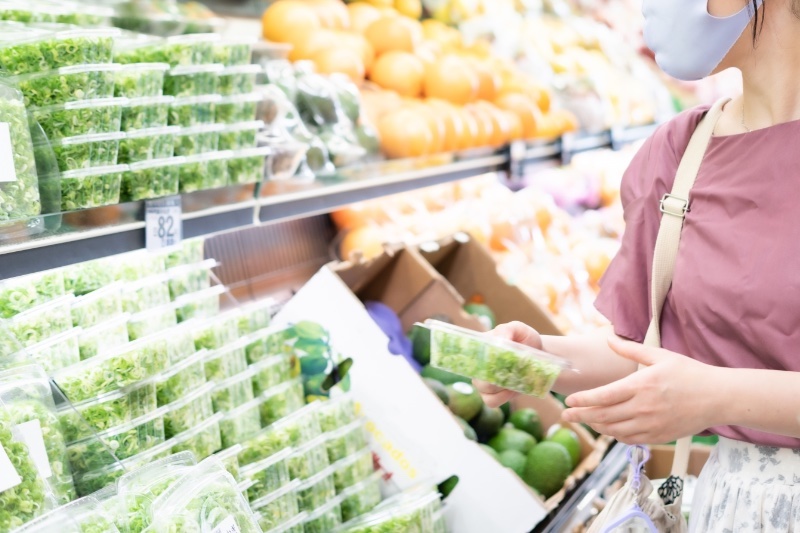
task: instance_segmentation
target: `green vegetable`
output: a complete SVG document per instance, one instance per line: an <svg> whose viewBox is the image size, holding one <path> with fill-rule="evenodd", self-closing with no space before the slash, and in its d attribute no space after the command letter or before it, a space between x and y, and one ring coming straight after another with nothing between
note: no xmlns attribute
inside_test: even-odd
<svg viewBox="0 0 800 533"><path fill-rule="evenodd" d="M192 330L190 327L193 324L189 324L182 327L171 328L162 335L167 341L167 349L170 365L175 365L184 361L188 358L196 353L194 345L194 338Z"/></svg>
<svg viewBox="0 0 800 533"><path fill-rule="evenodd" d="M0 318L9 318L17 314L62 296L66 295L64 276L60 269L8 280L0 284Z"/></svg>
<svg viewBox="0 0 800 533"><path fill-rule="evenodd" d="M248 480L254 482L247 489L248 500L253 503L252 507L255 511L261 506L255 503L263 504L265 499L275 495L276 491L283 492L290 481L288 461L291 455L292 450L285 450L264 460L250 464L241 469L242 480ZM293 486L300 486L296 481Z"/></svg>
<svg viewBox="0 0 800 533"><path fill-rule="evenodd" d="M39 22L55 22L55 16L41 9L37 9L38 6L33 6L13 3L0 7L0 20L7 21L11 21L24 23Z"/></svg>
<svg viewBox="0 0 800 533"><path fill-rule="evenodd" d="M157 394L157 401L159 406L167 405L178 400L203 385L206 381L203 360L206 356L205 352L198 352L175 366L156 380Z"/></svg>
<svg viewBox="0 0 800 533"><path fill-rule="evenodd" d="M41 208L34 154L28 122L21 96L18 92L7 88L0 87L0 123L8 123L13 161L16 176L16 180L0 182L0 224L11 220L30 217L40 214Z"/></svg>
<svg viewBox="0 0 800 533"><path fill-rule="evenodd" d="M77 264L66 268L64 271L64 281L66 291L71 291L77 296L83 295L103 287L114 281L114 273L109 260L101 259Z"/></svg>
<svg viewBox="0 0 800 533"><path fill-rule="evenodd" d="M115 279L123 281L135 281L152 276L162 274L166 271L165 262L165 254L162 252L149 252L145 250L141 250L113 257L115 260Z"/></svg>
<svg viewBox="0 0 800 533"><path fill-rule="evenodd" d="M197 160L192 160L185 163L179 167L179 189L181 193L186 193L209 189L208 183L207 166L206 162ZM190 311L188 314L190 318L194 316L201 316L195 314Z"/></svg>
<svg viewBox="0 0 800 533"><path fill-rule="evenodd" d="M223 448L227 448L252 437L259 433L262 428L259 410L259 405L260 399L257 398L240 406L229 412L226 415L220 423Z"/></svg>
<svg viewBox="0 0 800 533"><path fill-rule="evenodd" d="M41 365L46 371L50 372L75 364L80 361L80 355L78 341L78 335L81 331L73 329L66 333L51 338L42 343L26 348L27 353L36 363Z"/></svg>
<svg viewBox="0 0 800 533"><path fill-rule="evenodd" d="M332 472L328 469L305 481L299 486L297 491L299 507L301 510L310 512L322 507L335 498L336 494ZM332 529L323 529L318 531L325 533L333 530Z"/></svg>
<svg viewBox="0 0 800 533"><path fill-rule="evenodd" d="M118 133L114 134L96 134L62 139L51 144L36 147L37 155L40 150L45 151L52 149L59 167L62 172L79 169L116 165L117 161L120 139L125 135Z"/></svg>
<svg viewBox="0 0 800 533"><path fill-rule="evenodd" d="M182 156L189 156L216 151L219 139L220 126L216 125L202 125L194 127L185 128L175 135L175 155Z"/></svg>
<svg viewBox="0 0 800 533"><path fill-rule="evenodd" d="M353 423L328 434L326 445L329 461L334 463L354 454L363 449L367 446L367 439L363 424L360 420Z"/></svg>
<svg viewBox="0 0 800 533"><path fill-rule="evenodd" d="M203 124L214 123L217 103L221 98L216 95L204 96L176 99L169 109L168 118L169 125L174 125L188 127Z"/></svg>
<svg viewBox="0 0 800 533"><path fill-rule="evenodd" d="M326 533L335 530L338 526L342 524L341 511L339 501L330 503L323 508L318 510L311 514L304 524L304 532L309 533Z"/></svg>
<svg viewBox="0 0 800 533"><path fill-rule="evenodd" d="M168 284L171 299L174 300L184 295L201 291L210 287L210 277L211 269L217 264L212 260L208 262L196 265L189 265L177 268L170 271Z"/></svg>
<svg viewBox="0 0 800 533"><path fill-rule="evenodd" d="M224 100L216 105L215 113L215 117L216 122L226 124L231 124L239 122L254 121L257 111L257 101L237 100L235 96Z"/></svg>
<svg viewBox="0 0 800 533"><path fill-rule="evenodd" d="M6 82L19 88L23 95L26 107L43 107L75 101L94 99L109 98L114 96L115 78L115 68L111 65L93 65L85 66L79 66L62 68L56 71L28 74L15 77L7 78Z"/></svg>
<svg viewBox="0 0 800 533"><path fill-rule="evenodd" d="M147 97L130 100L122 107L120 123L120 127L121 131L127 132L146 129L161 128L167 126L173 99L167 96L157 96L155 97Z"/></svg>
<svg viewBox="0 0 800 533"><path fill-rule="evenodd" d="M85 328L90 328L103 322L114 318L122 314L121 293L121 287L117 286L108 286L107 288L99 290L91 294L80 297L73 302L71 310L73 326Z"/></svg>
<svg viewBox="0 0 800 533"><path fill-rule="evenodd" d="M29 109L30 115L34 121L38 122L47 136L51 141L91 134L109 133L119 132L124 99L109 98L109 99L80 101L46 107Z"/></svg>
<svg viewBox="0 0 800 533"><path fill-rule="evenodd" d="M187 66L175 68L167 73L165 77L163 90L165 95L169 95L179 97L194 97L206 95L217 94L217 79L219 72L223 69L218 65L205 65L201 66Z"/></svg>
<svg viewBox="0 0 800 533"><path fill-rule="evenodd" d="M334 484L338 494L346 489L353 486L369 477L374 471L373 454L368 448L333 465L333 470Z"/></svg>
<svg viewBox="0 0 800 533"><path fill-rule="evenodd" d="M110 17L109 14L99 14L89 13L85 11L59 14L55 15L55 22L65 24L69 24L77 26L86 27L100 26L105 25ZM98 8L98 6L92 6L93 10Z"/></svg>
<svg viewBox="0 0 800 533"><path fill-rule="evenodd" d="M252 51L252 46L248 43L216 43L213 48L213 62L227 66L244 65L249 65L251 61Z"/></svg>
<svg viewBox="0 0 800 533"><path fill-rule="evenodd" d="M373 476L349 488L342 493L341 503L342 517L345 523L371 511L381 502L382 498L380 486L380 474Z"/></svg>
<svg viewBox="0 0 800 533"><path fill-rule="evenodd" d="M172 268L179 265L197 263L203 261L204 257L204 238L196 238L184 240L180 249L169 253L166 259L166 264L167 268Z"/></svg>
<svg viewBox="0 0 800 533"><path fill-rule="evenodd" d="M66 505L59 507L29 523L21 531L25 533L49 533L55 531L62 533L117 533L117 529L114 525L111 516L107 514L102 506L94 497L77 500Z"/></svg>
<svg viewBox="0 0 800 533"><path fill-rule="evenodd" d="M207 379L220 382L244 372L247 367L243 343L237 343L231 346L227 346L216 351L209 355L204 362L206 375Z"/></svg>
<svg viewBox="0 0 800 533"><path fill-rule="evenodd" d="M219 73L217 89L220 94L226 96L237 94L241 94L252 93L255 88L257 74L261 71L259 65L244 65L228 68Z"/></svg>
<svg viewBox="0 0 800 533"><path fill-rule="evenodd" d="M323 432L330 432L348 425L352 423L357 419L354 400L352 396L346 395L330 400L319 402L318 413L320 426Z"/></svg>
<svg viewBox="0 0 800 533"><path fill-rule="evenodd" d="M103 432L130 422L156 410L156 388L152 382L129 389L112 392L71 406L63 407L58 413L61 429L67 442L71 443L92 436L93 432Z"/></svg>
<svg viewBox="0 0 800 533"><path fill-rule="evenodd" d="M213 384L207 384L207 385L195 391L190 395L184 397L168 405L168 410L164 417L165 433L167 439L198 426L213 415L213 412L210 393L213 388Z"/></svg>
<svg viewBox="0 0 800 533"><path fill-rule="evenodd" d="M114 96L133 98L154 97L162 95L162 90L164 83L165 73L169 66L161 63L145 63L143 64L133 64L127 65L118 71L115 76L115 82Z"/></svg>
<svg viewBox="0 0 800 533"><path fill-rule="evenodd" d="M46 488L45 483L40 477L26 445L15 441L8 426L0 426L0 446L4 450L17 474L21 479L21 483L10 489L0 492L0 531L11 531L44 513L47 509Z"/></svg>
<svg viewBox="0 0 800 533"><path fill-rule="evenodd" d="M205 458L222 448L219 422L220 418L219 415L207 420L205 423L175 437L176 444L172 446L172 453L177 453L183 451L190 451L199 459Z"/></svg>
<svg viewBox="0 0 800 533"><path fill-rule="evenodd" d="M271 322L272 313L276 306L276 302L271 299L264 299L255 301L241 308L242 315L239 321L239 331L240 335L246 335L268 327Z"/></svg>
<svg viewBox="0 0 800 533"><path fill-rule="evenodd" d="M228 172L230 184L244 184L261 182L264 178L264 165L266 154L262 155L243 155L249 150L242 150L239 157L236 156L228 160ZM266 150L256 149L248 149L263 152Z"/></svg>
<svg viewBox="0 0 800 533"><path fill-rule="evenodd" d="M127 343L129 340L127 328L127 317L123 316L118 319L103 323L99 325L89 329L81 331L78 337L79 350L81 360L85 360L110 350Z"/></svg>
<svg viewBox="0 0 800 533"><path fill-rule="evenodd" d="M240 465L245 465L268 458L286 448L293 447L298 447L310 442L321 435L313 407L307 407L267 427L256 436L243 443L243 449L239 456Z"/></svg>
<svg viewBox="0 0 800 533"><path fill-rule="evenodd" d="M262 425L266 426L297 411L304 406L305 402L304 389L302 380L298 379L293 381L281 384L263 393L262 397L262 402L260 406L261 420Z"/></svg>
<svg viewBox="0 0 800 533"><path fill-rule="evenodd" d="M297 497L294 492L299 484L293 483L265 496L257 501L251 500L251 506L258 517L259 524L264 531L270 531L274 528L281 525L297 515L299 512Z"/></svg>
<svg viewBox="0 0 800 533"><path fill-rule="evenodd" d="M125 202L155 198L177 194L179 181L178 168L183 162L183 158L171 158L146 161L129 165L131 169L123 174L122 181L120 199Z"/></svg>
<svg viewBox="0 0 800 533"><path fill-rule="evenodd" d="M254 371L254 375L252 381L255 395L261 395L262 393L290 380L292 376L291 361L288 356L276 356L256 364L251 367Z"/></svg>
<svg viewBox="0 0 800 533"><path fill-rule="evenodd" d="M78 30L55 32L33 33L27 38L11 39L0 46L0 64L9 75L16 75L51 70L76 65L111 63L113 30Z"/></svg>
<svg viewBox="0 0 800 533"><path fill-rule="evenodd" d="M167 279L162 276L157 277L145 278L137 283L126 286L121 296L122 300L122 307L125 313L139 313L147 310L165 306L170 303L169 288Z"/></svg>
<svg viewBox="0 0 800 533"><path fill-rule="evenodd" d="M232 377L218 384L212 394L212 401L215 412L229 411L242 405L254 399L253 391L251 381L253 373L248 370Z"/></svg>
<svg viewBox="0 0 800 533"><path fill-rule="evenodd" d="M9 330L23 346L32 346L58 334L63 333L72 328L72 320L70 312L70 307L74 298L69 295L29 310L10 319L7 325Z"/></svg>
<svg viewBox="0 0 800 533"><path fill-rule="evenodd" d="M124 166L115 166L111 167L101 167L65 172L60 179L61 189L61 211L69 211L99 206L112 205L119 203L122 172L127 168Z"/></svg>
<svg viewBox="0 0 800 533"><path fill-rule="evenodd" d="M215 286L198 292L184 295L176 300L176 312L179 322L184 322L193 319L207 319L218 315L220 306L219 297L224 290L223 286Z"/></svg>
<svg viewBox="0 0 800 533"><path fill-rule="evenodd" d="M268 328L255 333L251 337L252 341L246 349L249 364L256 363L267 357L284 354L285 355L292 355L291 344L288 342L292 339L293 332L291 328L285 328L277 330L273 328Z"/></svg>
<svg viewBox="0 0 800 533"><path fill-rule="evenodd" d="M235 322L228 320L215 320L206 322L199 326L195 331L195 348L199 350L203 349L214 350L218 349L237 340L238 336L238 327Z"/></svg>
<svg viewBox="0 0 800 533"><path fill-rule="evenodd" d="M173 37L160 42L138 46L130 45L127 49L117 50L115 60L120 63L166 63L173 67L181 65L197 65L213 63L213 46L218 37L217 35L189 36Z"/></svg>
<svg viewBox="0 0 800 533"><path fill-rule="evenodd" d="M118 162L127 164L156 159L170 158L174 155L175 135L177 128L153 128L130 132L120 142Z"/></svg>
<svg viewBox="0 0 800 533"><path fill-rule="evenodd" d="M129 319L128 326L128 332L130 340L132 341L158 333L177 325L177 321L174 309L170 304L159 308L152 309L136 314Z"/></svg>
<svg viewBox="0 0 800 533"><path fill-rule="evenodd" d="M229 184L227 161L228 155L221 152L214 154L208 154L209 158L210 158L207 164L206 172L208 173L209 181L208 185L210 189L222 188Z"/></svg>
<svg viewBox="0 0 800 533"><path fill-rule="evenodd" d="M300 479L304 480L312 477L321 472L330 466L327 454L325 438L320 437L300 448L289 457L288 462L288 471L291 479Z"/></svg>
<svg viewBox="0 0 800 533"><path fill-rule="evenodd" d="M257 135L261 122L255 122L243 124L254 124L248 128L236 129L227 129L219 133L218 146L218 150L236 150L252 148L256 146L257 140Z"/></svg>

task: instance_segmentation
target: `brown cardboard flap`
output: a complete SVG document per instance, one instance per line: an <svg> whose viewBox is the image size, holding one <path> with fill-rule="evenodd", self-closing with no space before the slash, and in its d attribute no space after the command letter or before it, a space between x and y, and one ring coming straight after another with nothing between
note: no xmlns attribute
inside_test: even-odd
<svg viewBox="0 0 800 533"><path fill-rule="evenodd" d="M645 467L645 471L650 479L663 479L670 476L674 454L674 446L670 445L655 445L650 447L651 457ZM692 444L690 455L688 471L688 475L698 476L708 459L714 446L699 444Z"/></svg>

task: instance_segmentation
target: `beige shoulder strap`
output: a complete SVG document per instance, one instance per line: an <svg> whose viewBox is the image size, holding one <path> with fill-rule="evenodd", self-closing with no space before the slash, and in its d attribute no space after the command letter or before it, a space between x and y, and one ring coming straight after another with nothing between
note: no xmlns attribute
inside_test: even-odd
<svg viewBox="0 0 800 533"><path fill-rule="evenodd" d="M651 322L644 340L645 345L661 347L660 318L662 309L671 284L685 215L690 210L689 193L697 177L699 169L723 107L730 99L721 99L714 104L698 125L690 141L679 165L671 193L665 194L660 203L661 221L655 247L651 285ZM672 469L672 476L685 477L688 467L691 437L678 439Z"/></svg>

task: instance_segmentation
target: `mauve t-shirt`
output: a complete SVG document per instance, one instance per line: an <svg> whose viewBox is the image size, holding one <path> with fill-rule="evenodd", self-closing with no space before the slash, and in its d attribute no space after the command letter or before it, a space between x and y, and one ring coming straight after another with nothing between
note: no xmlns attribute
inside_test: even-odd
<svg viewBox="0 0 800 533"><path fill-rule="evenodd" d="M800 150L793 144L800 136L800 120L744 134L712 138L690 195L690 211L686 215L672 285L661 316L662 347L711 365L727 367L800 371ZM622 180L621 190L626 226L621 248L603 278L596 306L613 324L617 334L642 343L650 320L650 277L655 243L660 222L659 201L672 187L676 170L693 131L709 107L700 107L684 112L657 130L636 155ZM708 428L714 434L760 445L800 448L800 440L735 426ZM735 395L729 398L731 404L741 401ZM771 401L767 390L763 401Z"/></svg>

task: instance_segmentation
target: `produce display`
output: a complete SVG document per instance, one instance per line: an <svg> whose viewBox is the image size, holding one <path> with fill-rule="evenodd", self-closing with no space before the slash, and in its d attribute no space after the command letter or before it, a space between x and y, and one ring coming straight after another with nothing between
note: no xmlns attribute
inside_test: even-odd
<svg viewBox="0 0 800 533"><path fill-rule="evenodd" d="M40 125L51 142L62 139L84 135L119 132L123 108L129 101L124 98L107 98L94 100L85 100L30 109L30 117Z"/></svg>
<svg viewBox="0 0 800 533"><path fill-rule="evenodd" d="M332 465L333 471L334 483L337 493L341 493L345 490L364 480L374 473L373 456L370 448L365 448L360 451L347 457Z"/></svg>
<svg viewBox="0 0 800 533"><path fill-rule="evenodd" d="M16 179L0 181L0 224L13 220L38 215L41 211L40 196L33 149L28 120L22 96L18 91L0 85L0 122L8 124L12 152L14 172Z"/></svg>
<svg viewBox="0 0 800 533"><path fill-rule="evenodd" d="M414 498L407 502L402 500L394 505L389 505L352 520L340 528L333 530L339 533L378 533L386 531L434 531L432 506L437 504L439 498L438 494L432 493L425 496Z"/></svg>
<svg viewBox="0 0 800 533"><path fill-rule="evenodd" d="M219 94L226 96L236 94L241 94L252 93L255 89L257 75L261 73L263 69L258 65L245 65L230 66L218 72L217 77L217 90Z"/></svg>
<svg viewBox="0 0 800 533"><path fill-rule="evenodd" d="M118 64L100 64L78 65L4 78L4 83L17 87L23 94L26 107L42 107L75 101L108 98L115 96L127 96L115 93L115 85L121 68Z"/></svg>
<svg viewBox="0 0 800 533"><path fill-rule="evenodd" d="M164 63L132 63L119 68L115 74L115 80L113 95L132 99L139 98L160 96L163 90L165 73L169 68L169 65Z"/></svg>
<svg viewBox="0 0 800 533"><path fill-rule="evenodd" d="M263 121L251 121L249 122L243 122L235 124L225 125L218 135L218 144L217 148L220 150L237 150L256 147L258 131L264 127Z"/></svg>
<svg viewBox="0 0 800 533"><path fill-rule="evenodd" d="M334 499L325 504L318 507L308 515L303 525L305 533L325 533L331 531L335 531L337 527L341 525L342 521L341 514L341 509L339 500ZM322 496L322 491L318 496Z"/></svg>
<svg viewBox="0 0 800 533"><path fill-rule="evenodd" d="M276 495L282 488L290 485L289 464L293 452L290 448L266 459L245 466L240 469L240 474L243 480L249 480L254 482L247 490L247 496L254 509L258 507L255 503ZM300 483L292 483L291 486L297 487Z"/></svg>
<svg viewBox="0 0 800 533"><path fill-rule="evenodd" d="M169 106L168 115L168 124L186 127L195 126L201 124L215 123L216 110L221 101L220 95L205 95L207 96L188 97L175 99ZM242 120L253 120L255 113L253 115ZM218 119L217 122L224 122Z"/></svg>
<svg viewBox="0 0 800 533"><path fill-rule="evenodd" d="M218 413L192 429L178 435L174 438L175 442L171 448L172 453L177 453L183 451L188 451L193 453L197 457L207 457L221 449L222 447L220 432L220 422L222 418L222 413Z"/></svg>
<svg viewBox="0 0 800 533"><path fill-rule="evenodd" d="M75 137L70 137L52 141L49 146L54 152L59 169L63 172L79 169L95 167L112 166L117 164L120 140L124 138L124 133L118 133L84 135Z"/></svg>
<svg viewBox="0 0 800 533"><path fill-rule="evenodd" d="M316 415L316 405L310 405L275 423L262 430L258 435L241 444L243 448L239 456L240 465L245 465L268 458L284 449L292 447L296 448L310 442L321 435L318 419Z"/></svg>
<svg viewBox="0 0 800 533"><path fill-rule="evenodd" d="M299 514L299 508L295 492L300 485L300 481L294 481L256 501L251 500L251 506L257 517L259 524L264 531L270 531L274 528L282 525Z"/></svg>
<svg viewBox="0 0 800 533"><path fill-rule="evenodd" d="M167 439L196 427L213 415L211 399L211 392L214 387L213 383L206 383L205 385L171 403L167 404L166 411L163 418L165 435Z"/></svg>
<svg viewBox="0 0 800 533"><path fill-rule="evenodd" d="M212 259L204 262L190 265L185 265L170 269L168 273L168 284L170 297L173 301L182 296L207 289L210 287L212 269L217 266L217 262Z"/></svg>
<svg viewBox="0 0 800 533"><path fill-rule="evenodd" d="M200 350L159 375L155 378L158 406L167 405L179 400L194 391L206 382L206 377L204 367L204 361L208 353Z"/></svg>
<svg viewBox="0 0 800 533"><path fill-rule="evenodd" d="M305 480L298 488L298 501L300 509L304 511L311 512L325 506L327 502L334 500L336 492L333 480L333 472L330 467ZM329 531L331 529L324 529L318 531Z"/></svg>
<svg viewBox="0 0 800 533"><path fill-rule="evenodd" d="M179 178L178 177L179 167L185 163L185 158L154 159L131 164L128 171L123 172L120 197L121 201L131 201L162 197L178 193Z"/></svg>
<svg viewBox="0 0 800 533"><path fill-rule="evenodd" d="M296 449L288 459L288 472L291 479L297 479L306 480L327 469L330 465L327 455L325 436L323 435Z"/></svg>
<svg viewBox="0 0 800 533"><path fill-rule="evenodd" d="M64 296L18 314L9 319L7 325L9 330L23 346L30 346L43 341L50 337L67 331L72 328L71 308L75 297L71 294Z"/></svg>
<svg viewBox="0 0 800 533"><path fill-rule="evenodd" d="M162 128L168 125L171 109L175 102L174 98L170 96L149 96L129 99L123 104L120 121L120 127L122 131L128 132L145 129Z"/></svg>
<svg viewBox="0 0 800 533"><path fill-rule="evenodd" d="M175 135L175 146L174 155L181 156L189 156L216 151L218 148L220 133L225 126L214 124L203 124L198 126L183 128Z"/></svg>
<svg viewBox="0 0 800 533"><path fill-rule="evenodd" d="M130 164L144 161L171 158L174 154L176 137L181 127L160 127L158 128L141 129L127 132L124 138L120 140L118 162L122 164Z"/></svg>
<svg viewBox="0 0 800 533"><path fill-rule="evenodd" d="M363 449L367 446L367 438L364 426L362 420L357 420L349 424L328 432L326 436L326 447L330 463L334 463L354 454Z"/></svg>
<svg viewBox="0 0 800 533"><path fill-rule="evenodd" d="M266 426L283 418L297 411L304 406L305 401L303 384L301 378L280 384L264 392L260 397L262 400L259 407L262 425Z"/></svg>
<svg viewBox="0 0 800 533"><path fill-rule="evenodd" d="M119 203L121 191L122 176L129 168L125 165L116 165L114 166L105 166L74 170L62 173L60 181L61 189L61 210L65 212L87 208L111 205Z"/></svg>
<svg viewBox="0 0 800 533"><path fill-rule="evenodd" d="M249 366L253 371L252 382L254 393L259 396L266 391L274 389L277 386L290 380L292 373L291 358L286 355L274 355Z"/></svg>
<svg viewBox="0 0 800 533"><path fill-rule="evenodd" d="M233 151L227 161L227 171L230 184L239 184L260 183L264 178L265 172L264 170L266 157L270 155L271 151L271 147L261 147L259 148L249 148Z"/></svg>
<svg viewBox="0 0 800 533"><path fill-rule="evenodd" d="M100 353L108 351L127 343L129 340L127 325L128 315L124 314L119 317L87 329L81 330L78 335L78 340L80 356L81 360L88 359L95 356Z"/></svg>
<svg viewBox="0 0 800 533"><path fill-rule="evenodd" d="M45 533L55 531L66 533L118 533L118 530L114 524L112 519L102 508L98 501L92 497L86 497L58 508L26 524L17 531L21 533Z"/></svg>
<svg viewBox="0 0 800 533"><path fill-rule="evenodd" d="M74 328L64 333L54 336L46 340L25 349L27 353L35 363L40 365L48 372L74 364L80 361L80 356L79 337L84 331L80 328Z"/></svg>
<svg viewBox="0 0 800 533"><path fill-rule="evenodd" d="M163 90L165 95L180 97L196 97L206 95L218 94L217 89L218 77L223 70L223 65L210 64L208 65L188 65L176 67L168 71L165 77Z"/></svg>
<svg viewBox="0 0 800 533"><path fill-rule="evenodd" d="M343 521L347 522L359 516L364 515L373 510L382 500L380 484L382 473L376 472L366 479L342 491L340 503Z"/></svg>

